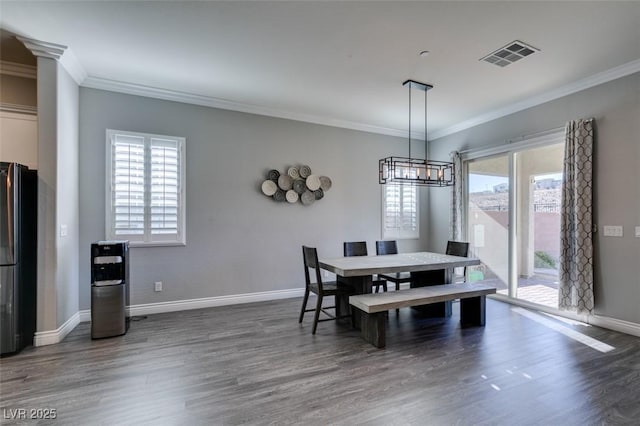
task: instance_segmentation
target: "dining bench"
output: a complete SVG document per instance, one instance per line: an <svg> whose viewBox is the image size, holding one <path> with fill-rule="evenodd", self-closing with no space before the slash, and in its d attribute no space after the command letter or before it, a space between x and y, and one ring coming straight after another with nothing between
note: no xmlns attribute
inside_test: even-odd
<svg viewBox="0 0 640 426"><path fill-rule="evenodd" d="M486 318L485 312L486 300L486 295L496 293L496 287L478 283L464 283L427 286L385 293L375 293L349 296L349 305L361 311L361 318L360 325L362 338L380 349L386 346L386 314L388 310L410 307L428 305L434 303L460 299L460 319L463 326L473 325L478 326L484 326Z"/></svg>

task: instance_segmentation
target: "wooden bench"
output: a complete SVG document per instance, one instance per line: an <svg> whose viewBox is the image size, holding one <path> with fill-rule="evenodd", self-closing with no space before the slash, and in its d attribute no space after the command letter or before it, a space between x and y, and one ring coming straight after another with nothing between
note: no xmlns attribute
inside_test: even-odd
<svg viewBox="0 0 640 426"><path fill-rule="evenodd" d="M462 284L454 284L438 285L415 288L393 292L365 294L349 297L349 304L361 311L360 319L361 336L368 342L379 348L386 347L386 311L393 309L426 305L439 302L460 299L461 324L465 326L470 325L485 326L485 315L486 295L496 293L496 288L488 285L475 283L466 283Z"/></svg>

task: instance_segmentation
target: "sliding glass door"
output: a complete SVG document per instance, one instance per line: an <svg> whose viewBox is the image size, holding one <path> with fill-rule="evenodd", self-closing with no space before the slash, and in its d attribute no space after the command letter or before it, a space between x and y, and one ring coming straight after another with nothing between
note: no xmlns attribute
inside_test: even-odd
<svg viewBox="0 0 640 426"><path fill-rule="evenodd" d="M484 281L497 287L500 293L507 294L509 281L509 187L509 158L506 154L490 158L473 160L467 163L468 206L467 211L467 232L471 255L480 259L482 263L479 267L471 268L468 273L470 281Z"/></svg>
<svg viewBox="0 0 640 426"><path fill-rule="evenodd" d="M558 304L558 272L562 166L564 144L555 144L547 146L515 152L516 172L516 211L517 227L516 231L517 275L517 290L515 297L531 302L557 308Z"/></svg>
<svg viewBox="0 0 640 426"><path fill-rule="evenodd" d="M500 294L538 304L556 308L558 297L558 269L562 166L564 145L560 134L555 138L547 138L544 143L514 145L500 153L478 154L465 160L466 212L466 233L472 255L479 258L482 263L479 267L469 268L468 281L482 281L496 286Z"/></svg>

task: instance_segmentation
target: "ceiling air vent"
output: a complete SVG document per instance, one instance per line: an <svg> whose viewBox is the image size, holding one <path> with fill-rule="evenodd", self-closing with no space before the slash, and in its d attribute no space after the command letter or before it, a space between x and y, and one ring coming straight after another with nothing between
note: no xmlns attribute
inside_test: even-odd
<svg viewBox="0 0 640 426"><path fill-rule="evenodd" d="M502 67L509 65L527 56L539 51L539 50L523 42L516 40L480 59L480 60Z"/></svg>

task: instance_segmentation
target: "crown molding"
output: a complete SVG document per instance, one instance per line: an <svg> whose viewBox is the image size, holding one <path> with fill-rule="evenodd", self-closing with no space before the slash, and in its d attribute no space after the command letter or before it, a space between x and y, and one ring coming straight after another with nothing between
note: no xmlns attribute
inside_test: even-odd
<svg viewBox="0 0 640 426"><path fill-rule="evenodd" d="M24 44L26 48L30 50L33 55L58 60L61 58L67 48L67 46L62 45L54 43L42 41L21 36L16 36L17 39Z"/></svg>
<svg viewBox="0 0 640 426"><path fill-rule="evenodd" d="M83 81L82 86L97 89L191 104L255 114L336 127L404 138L408 137L407 131L313 115L281 110L206 96L101 78L90 76ZM527 99L486 113L444 129L430 133L429 140L434 140L544 103L635 73L640 71L640 59L636 60ZM425 137L416 133L416 138Z"/></svg>
<svg viewBox="0 0 640 426"><path fill-rule="evenodd" d="M329 126L373 133L399 137L407 137L409 133L400 130L332 118L281 110L249 104L231 101L219 98L176 91L90 76L81 85L85 87L128 94L185 103L222 109L280 118Z"/></svg>
<svg viewBox="0 0 640 426"><path fill-rule="evenodd" d="M87 79L88 75L84 68L79 61L73 52L69 47L59 61L66 70L74 80L79 86Z"/></svg>
<svg viewBox="0 0 640 426"><path fill-rule="evenodd" d="M26 46L34 56L53 59L61 63L61 64L79 86L81 85L87 77L87 74L83 67L69 47L58 44L29 38L20 36L15 37Z"/></svg>
<svg viewBox="0 0 640 426"><path fill-rule="evenodd" d="M599 85L633 74L640 71L640 59L633 61L593 75L535 96L480 115L476 117L459 123L453 126L434 132L430 135L430 139L436 139L462 131L476 126L523 110Z"/></svg>
<svg viewBox="0 0 640 426"><path fill-rule="evenodd" d="M20 77L33 79L37 79L37 70L36 66L0 60L0 74L4 75L8 75Z"/></svg>

